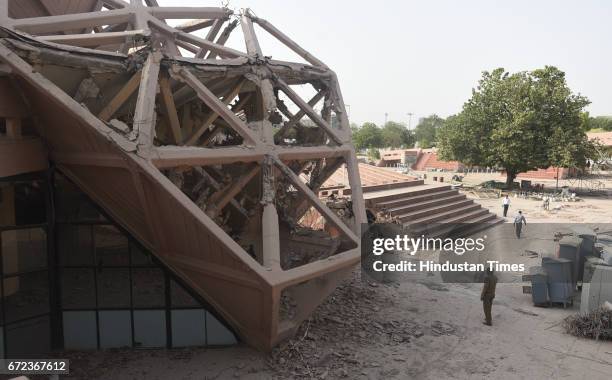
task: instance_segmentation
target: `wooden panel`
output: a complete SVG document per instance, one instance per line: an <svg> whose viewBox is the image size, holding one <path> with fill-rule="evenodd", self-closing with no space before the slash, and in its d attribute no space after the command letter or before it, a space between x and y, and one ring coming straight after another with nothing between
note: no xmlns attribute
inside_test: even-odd
<svg viewBox="0 0 612 380"><path fill-rule="evenodd" d="M48 168L47 152L39 138L28 138L16 140L0 137L0 178L44 170Z"/></svg>
<svg viewBox="0 0 612 380"><path fill-rule="evenodd" d="M22 118L28 116L27 109L18 91L13 86L7 77L0 77L0 117L7 118L11 117Z"/></svg>
<svg viewBox="0 0 612 380"><path fill-rule="evenodd" d="M41 123L38 125L39 129L39 134L52 148L61 147L60 151L65 153L76 152L95 152L95 147L86 127L73 115L65 112L51 99L46 98L36 90L32 88L29 84L23 83L23 89Z"/></svg>
<svg viewBox="0 0 612 380"><path fill-rule="evenodd" d="M62 170L89 196L120 224L134 235L146 248L153 249L153 239L147 227L148 223L132 180L131 174L127 169L79 166L73 165L58 165Z"/></svg>

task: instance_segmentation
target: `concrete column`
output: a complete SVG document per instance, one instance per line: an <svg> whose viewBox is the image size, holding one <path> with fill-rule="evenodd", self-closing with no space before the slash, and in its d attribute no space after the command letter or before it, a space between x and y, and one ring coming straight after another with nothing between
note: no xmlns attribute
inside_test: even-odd
<svg viewBox="0 0 612 380"><path fill-rule="evenodd" d="M262 232L263 254L263 265L271 270L276 271L281 269L280 262L280 237L278 219L278 214L275 206L273 203L269 203L264 206L262 218Z"/></svg>
<svg viewBox="0 0 612 380"><path fill-rule="evenodd" d="M270 156L266 156L262 165L263 180L262 193L262 197L261 201L263 205L262 224L261 228L262 232L263 265L267 268L273 271L281 270L280 263L280 239L278 215L275 205L274 166L273 160Z"/></svg>

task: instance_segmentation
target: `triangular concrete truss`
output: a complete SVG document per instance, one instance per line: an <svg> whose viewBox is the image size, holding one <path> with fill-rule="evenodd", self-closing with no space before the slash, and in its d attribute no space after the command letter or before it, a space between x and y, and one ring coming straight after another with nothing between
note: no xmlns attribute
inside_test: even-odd
<svg viewBox="0 0 612 380"><path fill-rule="evenodd" d="M267 350L292 333L360 259L360 223L366 219L354 149L350 142L350 129L336 75L327 66L266 21L245 10L238 15L225 8L158 7L156 0L139 1L103 0L89 13L63 14L60 0L46 17L28 17L7 0L0 0L0 68L13 77L57 166L217 309L248 343ZM350 213L337 214L318 198L318 188L342 165L346 165L353 198ZM254 23L304 59L305 63L279 61L266 57L260 47ZM324 231L310 231L298 222L308 210L315 210L324 222ZM247 51L231 49L224 45L240 25ZM311 85L316 95L306 101L294 90L293 85ZM168 25L168 19L196 20L174 27ZM292 264L298 252L308 259ZM188 51L194 56L184 57L180 52Z"/></svg>

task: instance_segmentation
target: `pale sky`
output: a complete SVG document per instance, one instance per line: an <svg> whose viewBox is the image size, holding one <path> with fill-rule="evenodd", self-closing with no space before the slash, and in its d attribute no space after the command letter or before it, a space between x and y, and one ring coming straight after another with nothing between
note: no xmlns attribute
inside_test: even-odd
<svg viewBox="0 0 612 380"><path fill-rule="evenodd" d="M359 124L369 120L382 125L388 112L388 119L408 123L407 113L413 113L412 128L419 118L434 113L444 117L459 112L479 79L482 71L502 67L510 71L530 70L552 64L565 72L570 89L588 97L592 103L588 109L592 115L612 115L612 42L612 1L600 0L576 1L554 0L467 0L375 1L319 0L231 0L228 6L236 11L249 6L258 16L269 21L334 70L338 75L346 104L350 105L350 120ZM256 28L265 55L278 59L300 59L277 42L262 29ZM221 1L185 0L158 0L161 5L204 6L220 6ZM233 37L227 45L244 50L243 41ZM234 37L242 37L239 28L234 31Z"/></svg>

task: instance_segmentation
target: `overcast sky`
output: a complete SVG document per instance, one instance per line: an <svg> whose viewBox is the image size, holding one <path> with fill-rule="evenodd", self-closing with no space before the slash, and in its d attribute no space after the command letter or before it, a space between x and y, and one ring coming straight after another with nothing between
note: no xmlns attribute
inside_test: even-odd
<svg viewBox="0 0 612 380"><path fill-rule="evenodd" d="M412 127L420 117L435 113L444 117L459 112L479 79L482 71L502 67L510 71L530 70L552 64L565 72L570 88L588 97L593 102L588 110L594 115L612 115L612 1L518 0L507 1L489 0L354 1L344 0L230 0L229 7L237 11L248 6L261 18L265 18L338 73L346 104L350 105L350 121L360 124L368 120L382 125L388 112L389 119L408 123L408 112L413 113ZM297 57L276 42L261 29L256 29L265 55L280 59L291 59ZM191 0L159 0L160 5L219 6L221 1ZM241 40L233 38L228 45L245 50ZM242 37L235 30L234 37Z"/></svg>

